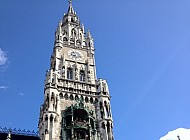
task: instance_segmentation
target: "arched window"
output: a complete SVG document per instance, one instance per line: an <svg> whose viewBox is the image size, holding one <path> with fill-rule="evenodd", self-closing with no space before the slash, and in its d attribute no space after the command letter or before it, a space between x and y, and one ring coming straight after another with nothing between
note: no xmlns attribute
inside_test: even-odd
<svg viewBox="0 0 190 140"><path fill-rule="evenodd" d="M98 99L96 98L95 97L95 102L93 103L97 104L98 103Z"/></svg>
<svg viewBox="0 0 190 140"><path fill-rule="evenodd" d="M55 100L54 99L54 92L52 92L51 101Z"/></svg>
<svg viewBox="0 0 190 140"><path fill-rule="evenodd" d="M61 92L59 95L61 100L62 98L63 100L63 94Z"/></svg>
<svg viewBox="0 0 190 140"><path fill-rule="evenodd" d="M76 99L78 102L79 98L77 94L75 97L75 101Z"/></svg>
<svg viewBox="0 0 190 140"><path fill-rule="evenodd" d="M83 102L84 98L81 94L81 99Z"/></svg>
<svg viewBox="0 0 190 140"><path fill-rule="evenodd" d="M107 122L107 131L109 134L110 130L110 124L111 123Z"/></svg>
<svg viewBox="0 0 190 140"><path fill-rule="evenodd" d="M81 45L81 43L78 39L76 43L78 44L76 45Z"/></svg>
<svg viewBox="0 0 190 140"><path fill-rule="evenodd" d="M72 38L75 38L76 37L76 33L75 29L72 29L71 32Z"/></svg>
<svg viewBox="0 0 190 140"><path fill-rule="evenodd" d="M48 134L48 130L46 128L45 130L45 134Z"/></svg>
<svg viewBox="0 0 190 140"><path fill-rule="evenodd" d="M89 101L88 97L85 97L85 102L88 103Z"/></svg>
<svg viewBox="0 0 190 140"><path fill-rule="evenodd" d="M73 79L73 72L72 68L68 68L67 71L67 79L71 79L69 80Z"/></svg>
<svg viewBox="0 0 190 140"><path fill-rule="evenodd" d="M80 72L80 81L84 82L85 80L85 73L82 69Z"/></svg>
<svg viewBox="0 0 190 140"><path fill-rule="evenodd" d="M48 116L46 114L45 119L46 122L48 120Z"/></svg>
<svg viewBox="0 0 190 140"><path fill-rule="evenodd" d="M93 98L91 96L90 101L90 103L93 104Z"/></svg>
<svg viewBox="0 0 190 140"><path fill-rule="evenodd" d="M50 122L53 122L53 115L51 114L50 118Z"/></svg>
<svg viewBox="0 0 190 140"><path fill-rule="evenodd" d="M64 36L63 41L68 41L66 37L65 38Z"/></svg>
<svg viewBox="0 0 190 140"><path fill-rule="evenodd" d="M66 35L67 33L67 31L65 29L63 32L63 35Z"/></svg>
<svg viewBox="0 0 190 140"><path fill-rule="evenodd" d="M74 18L71 18L71 22L74 22Z"/></svg>
<svg viewBox="0 0 190 140"><path fill-rule="evenodd" d="M68 100L68 95L67 92L64 96L65 100Z"/></svg>
<svg viewBox="0 0 190 140"><path fill-rule="evenodd" d="M73 100L74 99L73 95L70 95L70 100Z"/></svg>
<svg viewBox="0 0 190 140"><path fill-rule="evenodd" d="M105 123L103 121L102 126L102 128L105 129Z"/></svg>

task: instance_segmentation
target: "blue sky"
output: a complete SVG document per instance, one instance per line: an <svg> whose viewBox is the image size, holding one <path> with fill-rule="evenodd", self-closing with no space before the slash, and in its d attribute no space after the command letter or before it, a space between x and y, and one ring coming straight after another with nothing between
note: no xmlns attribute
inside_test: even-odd
<svg viewBox="0 0 190 140"><path fill-rule="evenodd" d="M172 130L179 128L190 128L190 69L190 0L113 0L95 1L83 0L73 2L74 8L84 25L86 30L90 29L91 33L94 38L96 51L96 59L97 73L98 77L104 78L108 81L111 95L112 95L111 103L114 122L114 134L116 140L158 140ZM45 71L49 69L50 57L53 49L54 39L54 33L59 21L68 8L68 2L64 0L19 0L15 1L11 0L1 0L0 3L0 103L0 126L5 127L13 127L24 129L37 130L37 126L40 106L43 101L43 84L45 76Z"/></svg>

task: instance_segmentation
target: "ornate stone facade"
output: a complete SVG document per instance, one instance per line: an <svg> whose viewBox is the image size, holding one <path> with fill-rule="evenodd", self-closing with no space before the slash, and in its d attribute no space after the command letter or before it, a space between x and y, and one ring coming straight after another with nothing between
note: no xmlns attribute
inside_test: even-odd
<svg viewBox="0 0 190 140"><path fill-rule="evenodd" d="M44 102L40 108L39 129L39 136L41 140L113 140L113 123L111 110L110 103L110 96L106 80L101 79L97 79L96 74L96 69L94 55L94 46L93 39L89 30L85 33L83 24L81 25L79 18L73 8L71 1L70 0L68 11L63 18L59 23L57 29L55 33L55 40L53 52L51 56L50 69L47 71L46 76L44 88Z"/></svg>

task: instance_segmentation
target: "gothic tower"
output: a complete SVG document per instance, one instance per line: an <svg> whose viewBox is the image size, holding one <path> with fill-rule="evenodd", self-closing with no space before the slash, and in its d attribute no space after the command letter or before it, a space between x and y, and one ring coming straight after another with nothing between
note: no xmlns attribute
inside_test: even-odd
<svg viewBox="0 0 190 140"><path fill-rule="evenodd" d="M55 41L52 55L50 61L50 69L46 73L44 89L44 102L40 108L39 127L39 136L41 140L113 140L113 123L110 102L110 96L106 80L96 78L96 68L94 54L94 44L93 39L89 31L85 32L84 27L80 22L79 18L74 10L70 0L69 5L68 12L64 14L63 18L59 23L56 31L55 32Z"/></svg>

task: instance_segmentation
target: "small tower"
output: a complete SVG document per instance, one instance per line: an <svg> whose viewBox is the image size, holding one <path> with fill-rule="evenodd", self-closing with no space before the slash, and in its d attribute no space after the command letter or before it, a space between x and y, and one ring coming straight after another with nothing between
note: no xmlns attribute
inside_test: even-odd
<svg viewBox="0 0 190 140"><path fill-rule="evenodd" d="M74 10L71 0L69 0L69 7L67 12L59 23L55 32L55 39L53 51L50 61L50 67L46 74L44 86L44 101L40 108L39 127L39 135L41 140L113 140L113 122L110 103L110 96L107 82L103 79L97 79L96 74L96 69L94 51L94 42L89 30L85 32L83 24L81 24L79 18Z"/></svg>

